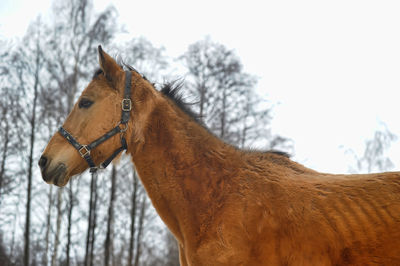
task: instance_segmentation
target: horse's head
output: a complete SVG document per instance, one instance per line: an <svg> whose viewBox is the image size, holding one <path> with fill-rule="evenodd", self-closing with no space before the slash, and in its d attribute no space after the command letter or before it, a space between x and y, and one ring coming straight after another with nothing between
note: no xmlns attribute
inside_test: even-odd
<svg viewBox="0 0 400 266"><path fill-rule="evenodd" d="M127 138L128 142L136 142L141 133L129 117L132 109L137 109L139 104L144 102L142 90L148 86L143 86L144 81L140 75L134 71L127 73L107 54L99 47L99 60L100 68L95 74L92 80L80 96L59 132L55 133L48 144L39 161L43 179L48 183L63 186L67 184L71 176L76 175L86 170L90 164L85 156L89 155L95 166L108 159L121 147L121 137ZM133 93L128 96L133 102L125 101L124 96L126 84L125 84L128 74L132 75L132 82L127 82ZM91 146L94 141L102 138L102 136L107 136L106 140ZM123 112L127 113L128 118L123 124L121 115ZM135 138L132 138L132 131L135 131ZM114 128L114 134L108 134ZM140 96L135 102L134 98ZM140 114L137 119L140 121Z"/></svg>

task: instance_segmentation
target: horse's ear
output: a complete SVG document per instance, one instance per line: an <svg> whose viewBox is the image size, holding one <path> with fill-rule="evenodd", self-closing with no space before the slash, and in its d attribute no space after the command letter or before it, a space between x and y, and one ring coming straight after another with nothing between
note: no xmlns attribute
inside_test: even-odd
<svg viewBox="0 0 400 266"><path fill-rule="evenodd" d="M115 60L105 52L103 50L101 46L101 45L98 46L99 62L100 68L101 68L104 74L107 79L108 80L115 85L122 71L121 67L117 64Z"/></svg>

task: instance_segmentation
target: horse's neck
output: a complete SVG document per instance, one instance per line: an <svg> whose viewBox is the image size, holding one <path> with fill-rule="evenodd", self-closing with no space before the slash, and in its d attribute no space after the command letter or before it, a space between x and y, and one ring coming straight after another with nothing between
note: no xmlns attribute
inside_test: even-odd
<svg viewBox="0 0 400 266"><path fill-rule="evenodd" d="M226 169L233 169L232 164L236 161L231 159L236 156L235 150L212 135L206 130L179 110L172 107L170 103L166 102L157 106L149 116L148 125L144 133L144 144L139 150L131 155L139 175L154 206L164 221L179 240L183 241L185 235L197 233L206 216L204 212L212 212L214 208L213 203L216 197L222 196L222 192L215 193L220 185L219 180L227 176Z"/></svg>

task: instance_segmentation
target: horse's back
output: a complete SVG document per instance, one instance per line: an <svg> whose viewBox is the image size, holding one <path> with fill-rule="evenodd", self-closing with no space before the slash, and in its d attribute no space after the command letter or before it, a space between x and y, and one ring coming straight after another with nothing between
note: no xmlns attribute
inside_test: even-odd
<svg viewBox="0 0 400 266"><path fill-rule="evenodd" d="M309 197L310 219L309 226L305 233L305 238L309 235L319 235L328 239L327 246L321 245L315 246L315 250L321 249L325 250L334 249L326 253L332 255L332 261L337 265L400 265L400 173L394 172L392 173L384 173L364 175L323 175L310 182L311 188ZM314 243L310 243L311 248Z"/></svg>
<svg viewBox="0 0 400 266"><path fill-rule="evenodd" d="M297 175L282 177L282 181L266 182L263 188L266 192L260 196L254 195L253 214L248 210L244 220L248 219L246 232L252 232L256 240L248 243L257 243L258 256L262 257L260 261L277 261L276 265L400 265L400 172L395 172L364 175L330 175L308 172L303 176ZM263 199L265 203L260 203L257 199ZM269 252L262 252L263 247Z"/></svg>
<svg viewBox="0 0 400 266"><path fill-rule="evenodd" d="M194 265L327 265L400 265L400 173L386 173L371 175L361 175L345 176L320 174L312 171L306 171L302 174L297 171L287 171L285 176L272 173L272 176L263 176L248 170L244 172L247 176L237 183L237 191L233 189L208 228L207 233L192 254L191 258Z"/></svg>

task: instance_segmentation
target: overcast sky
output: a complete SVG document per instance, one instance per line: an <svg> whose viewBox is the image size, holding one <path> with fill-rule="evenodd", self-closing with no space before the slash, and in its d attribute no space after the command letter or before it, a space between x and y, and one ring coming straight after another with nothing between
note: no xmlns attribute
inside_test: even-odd
<svg viewBox="0 0 400 266"><path fill-rule="evenodd" d="M390 131L400 138L400 1L339 0L333 1L311 0L293 1L217 1L213 0L191 1L118 0L112 2L120 15L119 22L125 24L129 33L120 39L144 36L157 46L166 46L168 56L174 57L183 53L188 45L209 35L213 40L219 42L236 51L243 63L246 71L259 77L258 91L262 97L272 101L275 105L272 125L275 133L291 138L294 142L295 154L294 159L316 170L337 173L347 172L350 162L344 151L350 148L362 153L365 140L373 137L374 131L381 127L384 122ZM47 14L52 1L38 0L0 0L0 37L22 37L29 22L40 13ZM388 152L398 171L400 166L400 142L396 141ZM94 0L95 9L101 10L109 5L110 1Z"/></svg>

